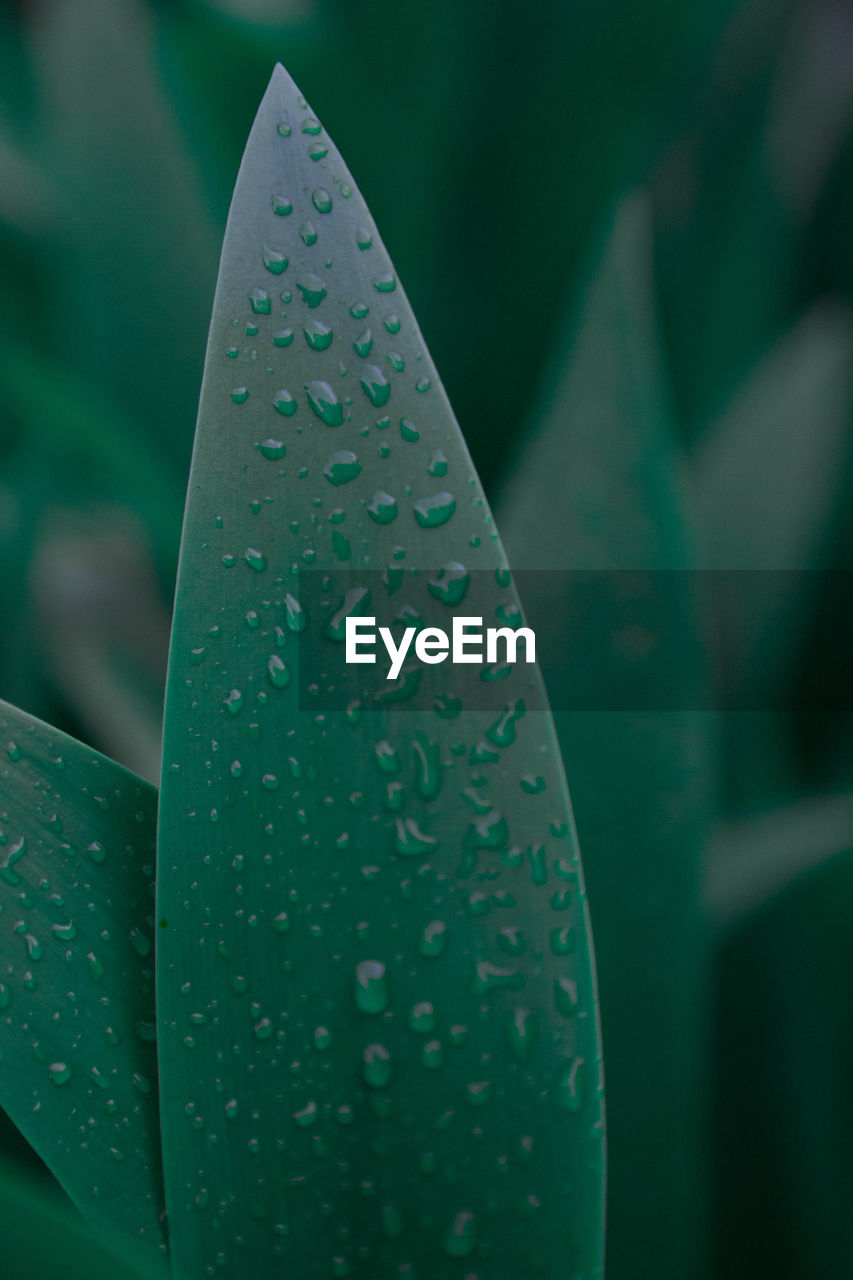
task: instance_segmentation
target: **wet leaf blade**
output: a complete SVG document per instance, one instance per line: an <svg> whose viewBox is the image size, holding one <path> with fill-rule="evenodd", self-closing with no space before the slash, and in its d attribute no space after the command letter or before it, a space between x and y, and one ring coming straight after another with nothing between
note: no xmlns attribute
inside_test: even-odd
<svg viewBox="0 0 853 1280"><path fill-rule="evenodd" d="M784 808L729 824L717 832L709 847L706 899L721 938L730 937L736 930L743 930L785 894L793 894L801 882L823 873L825 868L853 848L853 796L842 794L802 798Z"/></svg>
<svg viewBox="0 0 853 1280"><path fill-rule="evenodd" d="M48 359L27 344L10 342L0 358L0 385L6 405L34 441L42 457L45 450L79 473L90 474L114 491L120 487L133 499L150 528L162 558L173 557L180 516L180 496L178 486L159 461L149 439L138 429L126 406L84 379L61 368L55 358Z"/></svg>
<svg viewBox="0 0 853 1280"><path fill-rule="evenodd" d="M183 538L166 705L158 867L158 1010L162 1132L173 1266L185 1278L216 1264L243 1278L276 1264L346 1270L361 1256L388 1273L417 1256L425 1266L461 1276L487 1251L506 1257L509 1271L596 1271L600 1265L602 1153L596 1001L583 882L561 765L548 712L518 714L508 729L504 703L540 695L539 677L520 667L501 686L500 711L463 709L452 719L433 710L379 705L329 712L300 687L302 661L336 647L326 636L329 603L311 587L350 556L355 587L365 566L415 569L399 592L400 603L430 598L426 578L449 564L461 565L472 612L515 603L494 572L505 564L470 458L391 262L351 175L285 72L277 67L250 136L229 217L211 328ZM298 632L286 596L309 596ZM461 1143L466 1157L452 1181L430 1170L455 1170ZM198 1068L216 1062L212 1080Z"/></svg>
<svg viewBox="0 0 853 1280"><path fill-rule="evenodd" d="M5 1160L0 1163L0 1224L4 1245L4 1263L10 1275L25 1275L31 1280L54 1280L60 1272L64 1280L147 1280L164 1274L159 1268L151 1269L144 1260L133 1258L113 1239L95 1233L69 1211L67 1204L59 1201L32 1178L23 1178L19 1166Z"/></svg>
<svg viewBox="0 0 853 1280"><path fill-rule="evenodd" d="M157 1112L153 980L153 877L156 792L153 788L82 744L5 703L0 703L2 821L0 825L0 998L4 1018L3 1055L0 1061L0 1103L90 1222L155 1261L160 1251L162 1198Z"/></svg>
<svg viewBox="0 0 853 1280"><path fill-rule="evenodd" d="M848 1070L853 1042L848 993L852 957L848 922L853 883L853 849L826 846L823 858L814 858L822 829L832 845L841 834L833 806L813 815L798 861L813 864L807 874L795 876L730 921L733 927L723 936L718 963L714 1128L716 1144L717 1231L721 1249L739 1248L734 1274L746 1277L769 1266L775 1273L793 1276L843 1273L849 1243L840 1227L853 1179L849 1145L838 1140L839 1118L849 1107ZM786 810L765 815L753 849L759 855L765 838L785 825L785 860L794 851L799 821Z"/></svg>
<svg viewBox="0 0 853 1280"><path fill-rule="evenodd" d="M620 203L588 265L586 283L569 313L514 466L508 472L498 513L511 564L549 570L524 577L524 606L543 642L550 631L558 661L544 669L585 855L600 988L608 1099L608 1204L607 1271L614 1276L632 1275L639 1255L645 1270L673 1278L699 1274L705 1194L703 1179L702 1084L708 938L701 907L700 863L709 824L714 733L704 676L682 459L677 450L654 312L648 209L637 193ZM649 658L620 644L622 593L652 601ZM616 655L599 671L598 701L583 710L586 691L575 675L590 654ZM601 596L589 594L588 581L607 585Z"/></svg>
<svg viewBox="0 0 853 1280"><path fill-rule="evenodd" d="M156 17L141 0L72 0L40 6L28 28L42 104L41 145L63 189L68 212L63 222L66 306L72 307L78 323L61 334L67 362L121 402L158 442L163 467L185 466L209 296L208 283L215 262L216 236L196 174L196 164L159 72L161 56ZM130 378L140 359L151 362L151 376Z"/></svg>
<svg viewBox="0 0 853 1280"><path fill-rule="evenodd" d="M853 371L853 327L845 309L821 302L772 344L715 423L703 435L695 455L697 509L706 568L713 569L722 625L716 639L725 705L738 712L726 717L728 767L733 807L748 812L757 805L794 799L802 786L789 713L792 699L802 699L797 670L806 640L823 645L821 663L810 662L812 671L833 663L832 642L812 634L822 596L835 594L830 574L819 572L831 562L843 497L845 467L849 466L849 408Z"/></svg>

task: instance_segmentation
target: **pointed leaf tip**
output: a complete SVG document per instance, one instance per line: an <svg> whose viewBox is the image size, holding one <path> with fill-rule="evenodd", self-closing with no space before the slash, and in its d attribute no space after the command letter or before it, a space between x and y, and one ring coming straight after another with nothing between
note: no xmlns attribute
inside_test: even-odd
<svg viewBox="0 0 853 1280"><path fill-rule="evenodd" d="M226 1269L231 1280L247 1280L275 1269L346 1274L369 1256L372 1274L400 1274L415 1249L430 1275L474 1265L487 1250L504 1261L507 1274L527 1274L532 1249L542 1272L596 1275L601 1263L602 1119L596 1000L583 881L559 754L542 700L541 683L527 664L501 675L493 703L453 697L452 675L436 673L436 699L404 710L377 699L360 710L305 700L305 663L335 661L343 615L393 596L393 610L444 608L477 595L479 614L515 616L519 606L481 488L413 314L366 205L335 146L285 71L276 68L247 145L229 215L208 347L176 600L166 707L158 875L158 1012L162 1123L171 1263L180 1280ZM454 1165L453 1151L477 1122L459 1180L429 1174ZM356 575L352 590L331 578L343 561ZM357 1185L377 1188L366 1209L350 1192Z"/></svg>

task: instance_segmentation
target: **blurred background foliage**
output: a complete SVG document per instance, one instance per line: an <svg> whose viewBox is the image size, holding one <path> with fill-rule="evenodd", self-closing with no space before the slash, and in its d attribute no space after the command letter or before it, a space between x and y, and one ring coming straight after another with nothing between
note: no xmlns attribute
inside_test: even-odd
<svg viewBox="0 0 853 1280"><path fill-rule="evenodd" d="M158 768L160 703L182 506L218 251L242 145L276 59L301 83L358 179L407 289L481 475L521 566L767 570L772 589L746 593L725 648L726 679L743 709L709 716L558 717L597 928L610 1117L610 1278L773 1275L778 1280L853 1273L853 1018L851 1012L853 873L853 599L845 586L853 549L853 382L853 12L846 0L640 0L401 4L371 0L3 0L0 20L0 696L70 731L153 780ZM720 663L714 627L698 637L686 598L677 611L691 681ZM33 1164L12 1130L0 1125L7 1158ZM557 479L552 501L541 500L549 471Z"/></svg>

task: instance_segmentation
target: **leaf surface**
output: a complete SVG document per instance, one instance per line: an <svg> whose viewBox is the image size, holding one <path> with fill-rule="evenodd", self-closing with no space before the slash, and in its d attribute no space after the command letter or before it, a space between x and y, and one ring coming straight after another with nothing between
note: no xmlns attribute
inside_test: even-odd
<svg viewBox="0 0 853 1280"><path fill-rule="evenodd" d="M602 1122L595 986L581 870L561 763L538 677L523 663L478 708L452 701L458 673L435 666L435 704L364 702L336 710L330 676L346 597L327 574L349 565L354 586L422 611L457 590L474 616L515 607L503 554L469 456L387 252L341 157L281 67L275 71L249 139L229 217L214 307L184 529L167 692L158 864L158 1009L162 1126L172 1262L186 1280L223 1266L237 1279L286 1265L298 1273L467 1275L494 1259L512 1275L598 1274L601 1244ZM302 670L316 652L322 657L317 689L305 687Z"/></svg>
<svg viewBox="0 0 853 1280"><path fill-rule="evenodd" d="M683 463L677 452L653 305L648 211L641 194L622 201L588 267L587 284L568 317L498 509L511 564L541 571L524 577L523 602L542 639L552 636L555 661L545 672L585 855L602 1003L608 1103L608 1203L607 1274L614 1280L642 1273L675 1279L701 1273L703 1198L703 1059L708 941L701 905L700 868L713 786L713 727L708 702L687 519ZM638 631L633 614L625 631L617 606L621 599L651 600L653 609L637 644L624 642ZM584 708L576 668L597 674L599 700ZM602 595L589 594L588 578L604 583Z"/></svg>
<svg viewBox="0 0 853 1280"><path fill-rule="evenodd" d="M67 363L127 407L158 444L162 467L184 469L209 296L208 283L215 261L216 237L196 176L196 163L161 80L156 14L140 0L50 0L36 10L28 29L40 91L42 151L64 195L63 228L64 303L77 317L74 327L57 318L58 338ZM50 259L56 247L47 242L42 251Z"/></svg>
<svg viewBox="0 0 853 1280"><path fill-rule="evenodd" d="M0 1164L0 1230L3 1240L3 1257L6 1274L16 1277L25 1276L30 1280L55 1280L59 1274L63 1280L149 1280L163 1273L159 1269L152 1271L142 1259L130 1257L111 1241L94 1233L51 1194L46 1195L42 1186L32 1178L23 1179L18 1166L4 1160Z"/></svg>
<svg viewBox="0 0 853 1280"><path fill-rule="evenodd" d="M831 670L833 638L816 632L816 613L823 597L838 600L837 583L821 571L831 562L842 502L845 468L850 466L849 440L850 396L853 379L853 326L846 309L822 302L811 309L771 347L712 427L704 432L695 454L696 496L705 567L715 571L725 625L718 638L725 704L738 712L725 718L734 808L744 810L796 797L802 784L789 711L791 697L805 698L795 683L806 643L818 644L822 665ZM827 708L827 693L820 689L816 706Z"/></svg>
<svg viewBox="0 0 853 1280"><path fill-rule="evenodd" d="M160 1214L162 1207L156 1093L153 980L153 884L156 793L153 788L82 744L5 703L0 703L0 1002L3 1024L0 1064L0 1102L89 1222L155 1260L161 1248Z"/></svg>
<svg viewBox="0 0 853 1280"><path fill-rule="evenodd" d="M851 1127L850 1064L853 1059L853 1022L848 994L853 959L848 921L853 890L853 843L842 850L835 798L826 798L819 811L811 800L808 830L789 811L768 814L754 832L752 855L770 857L767 838L784 835L780 861L789 863L799 836L804 843L797 861L813 863L806 875L791 876L781 892L771 892L732 919L720 951L717 976L715 1081L716 1203L719 1256L731 1259L725 1272L739 1280L766 1272L785 1278L843 1275L850 1261L848 1207L853 1190L853 1160L846 1136Z"/></svg>

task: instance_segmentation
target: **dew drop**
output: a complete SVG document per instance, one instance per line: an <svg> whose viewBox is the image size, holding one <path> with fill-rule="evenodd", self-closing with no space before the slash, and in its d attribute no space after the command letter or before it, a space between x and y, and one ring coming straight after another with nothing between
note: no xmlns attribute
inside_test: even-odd
<svg viewBox="0 0 853 1280"><path fill-rule="evenodd" d="M381 525L388 525L398 517L398 509L396 501L393 496L382 490L377 490L374 494L371 502L367 508L368 513L375 522Z"/></svg>
<svg viewBox="0 0 853 1280"><path fill-rule="evenodd" d="M487 730L486 737L497 746L504 748L513 744L516 739L516 722L525 716L526 709L523 699L518 699L506 704L503 712L498 721Z"/></svg>
<svg viewBox="0 0 853 1280"><path fill-rule="evenodd" d="M244 699L241 691L233 688L224 700L224 704L232 716L236 716L242 708Z"/></svg>
<svg viewBox="0 0 853 1280"><path fill-rule="evenodd" d="M497 989L518 989L524 986L524 976L516 970L495 965L487 961L480 961L475 966L475 971L472 983L472 994L479 995Z"/></svg>
<svg viewBox="0 0 853 1280"><path fill-rule="evenodd" d="M433 1070L437 1070L442 1067L444 1060L443 1046L438 1039L432 1039L423 1046L421 1057L423 1065L428 1069Z"/></svg>
<svg viewBox="0 0 853 1280"><path fill-rule="evenodd" d="M461 603L467 593L471 579L471 575L460 562L450 561L427 583L429 593L435 598L450 606L455 606Z"/></svg>
<svg viewBox="0 0 853 1280"><path fill-rule="evenodd" d="M333 331L328 325L317 319L310 319L304 327L304 333L307 344L313 350L318 351L327 350L333 340Z"/></svg>
<svg viewBox="0 0 853 1280"><path fill-rule="evenodd" d="M326 298L327 291L322 281L315 273L305 273L301 280L297 280L297 287L302 295L303 300L309 308L315 308Z"/></svg>
<svg viewBox="0 0 853 1280"><path fill-rule="evenodd" d="M314 413L327 425L331 427L341 425L344 420L343 406L329 383L322 381L313 381L305 386L309 405Z"/></svg>
<svg viewBox="0 0 853 1280"><path fill-rule="evenodd" d="M527 1064L538 1030L537 1024L530 1010L519 1006L513 1010L508 1027L510 1045L514 1056L519 1063Z"/></svg>
<svg viewBox="0 0 853 1280"><path fill-rule="evenodd" d="M565 977L554 979L554 1002L559 1013L565 1017L571 1017L577 1014L579 1007L579 1001L577 983L571 979Z"/></svg>
<svg viewBox="0 0 853 1280"><path fill-rule="evenodd" d="M566 927L552 929L549 936L550 946L552 954L562 956L570 953L574 948L574 940L573 931L571 926L564 926Z"/></svg>
<svg viewBox="0 0 853 1280"><path fill-rule="evenodd" d="M581 1110L584 1101L586 1073L584 1059L576 1057L563 1068L558 1080L558 1097L560 1105L565 1109L571 1112L577 1112Z"/></svg>
<svg viewBox="0 0 853 1280"><path fill-rule="evenodd" d="M370 1044L365 1049L363 1055L363 1075L366 1083L373 1088L383 1088L388 1084L391 1078L392 1070L391 1058L388 1050L383 1044Z"/></svg>
<svg viewBox="0 0 853 1280"><path fill-rule="evenodd" d="M291 678L291 672L289 667L278 654L274 654L269 657L267 664L267 670L269 682L276 688L285 688L290 684Z"/></svg>
<svg viewBox="0 0 853 1280"><path fill-rule="evenodd" d="M385 964L376 960L365 960L356 965L354 992L357 1007L363 1012L373 1014L384 1012L388 1004L388 986Z"/></svg>
<svg viewBox="0 0 853 1280"><path fill-rule="evenodd" d="M265 245L263 252L263 262L267 270L274 274L281 274L288 268L289 261L284 252Z"/></svg>
<svg viewBox="0 0 853 1280"><path fill-rule="evenodd" d="M263 572L267 566L267 559L265 555L255 548L247 548L244 558L249 567L258 572Z"/></svg>
<svg viewBox="0 0 853 1280"><path fill-rule="evenodd" d="M359 336L353 343L354 350L360 357L365 358L369 355L372 347L373 339L370 328L365 328Z"/></svg>
<svg viewBox="0 0 853 1280"><path fill-rule="evenodd" d="M429 528L438 527L448 522L455 512L456 506L456 500L451 493L443 491L431 496L419 499L414 505L414 514L419 525L423 528Z"/></svg>
<svg viewBox="0 0 853 1280"><path fill-rule="evenodd" d="M361 371L360 384L366 396L375 407L380 407L387 403L391 390L390 384L382 371L376 365L368 365Z"/></svg>
<svg viewBox="0 0 853 1280"><path fill-rule="evenodd" d="M305 613L301 604L292 594L288 593L284 597L285 618L286 624L289 630L293 632L300 632L304 630L306 625L306 618Z"/></svg>
<svg viewBox="0 0 853 1280"><path fill-rule="evenodd" d="M471 1106L478 1107L483 1106L489 1102L494 1095L494 1087L492 1081L478 1081L466 1083L465 1093L466 1099Z"/></svg>
<svg viewBox="0 0 853 1280"><path fill-rule="evenodd" d="M293 1114L294 1121L298 1126L303 1128L311 1126L316 1122L319 1113L316 1101L309 1101L303 1108Z"/></svg>
<svg viewBox="0 0 853 1280"><path fill-rule="evenodd" d="M283 442L272 438L270 438L261 443L260 447L260 451L263 457L272 460L278 460L282 458L286 455L286 448Z"/></svg>
<svg viewBox="0 0 853 1280"><path fill-rule="evenodd" d="M150 955L152 948L150 939L138 929L135 928L130 931L130 940L133 947L136 952L140 957L144 958Z"/></svg>
<svg viewBox="0 0 853 1280"><path fill-rule="evenodd" d="M351 544L347 536L335 529L331 535L331 544L333 553L338 560L342 562L348 561L351 558L352 552Z"/></svg>
<svg viewBox="0 0 853 1280"><path fill-rule="evenodd" d="M345 592L342 602L328 623L326 629L327 637L341 643L345 637L345 626L347 617L364 615L369 606L371 595L369 588L363 586L350 588Z"/></svg>
<svg viewBox="0 0 853 1280"><path fill-rule="evenodd" d="M422 1001L414 1005L410 1012L408 1021L411 1030L420 1033L428 1033L434 1030L436 1025L435 1009L430 1001Z"/></svg>
<svg viewBox="0 0 853 1280"><path fill-rule="evenodd" d="M324 474L333 485L339 486L354 480L360 473L362 468L356 454L349 450L338 450L330 456L324 468Z"/></svg>
<svg viewBox="0 0 853 1280"><path fill-rule="evenodd" d="M466 1210L457 1214L445 1235L443 1243L445 1251L449 1256L456 1258L469 1256L476 1246L476 1225L474 1215Z"/></svg>
<svg viewBox="0 0 853 1280"><path fill-rule="evenodd" d="M442 920L432 920L423 929L418 944L421 954L427 957L437 957L444 953L447 943L447 926Z"/></svg>
<svg viewBox="0 0 853 1280"><path fill-rule="evenodd" d="M435 852L438 847L438 841L436 837L427 835L421 831L415 819L411 818L406 819L398 818L396 822L396 832L394 844L395 851L402 856L419 857L431 852Z"/></svg>
<svg viewBox="0 0 853 1280"><path fill-rule="evenodd" d="M520 779L520 787L528 794L540 794L547 788L544 777L533 775L526 775Z"/></svg>

